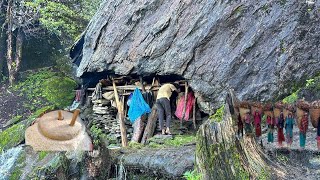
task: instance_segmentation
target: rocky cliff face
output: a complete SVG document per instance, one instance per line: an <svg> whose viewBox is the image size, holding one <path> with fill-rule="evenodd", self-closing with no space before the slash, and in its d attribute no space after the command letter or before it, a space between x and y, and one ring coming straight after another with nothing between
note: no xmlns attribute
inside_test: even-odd
<svg viewBox="0 0 320 180"><path fill-rule="evenodd" d="M250 0L242 1L220 0L166 0L162 1L154 0L106 0L90 23L86 32L83 48L83 57L77 72L79 77L87 73L107 71L122 75L132 74L145 75L177 75L187 79L190 83L191 87L213 103L222 101L227 89L234 88L240 99L269 100L289 93L291 88L303 83L320 72L320 19L319 15L320 1L310 6L303 1L293 0Z"/></svg>

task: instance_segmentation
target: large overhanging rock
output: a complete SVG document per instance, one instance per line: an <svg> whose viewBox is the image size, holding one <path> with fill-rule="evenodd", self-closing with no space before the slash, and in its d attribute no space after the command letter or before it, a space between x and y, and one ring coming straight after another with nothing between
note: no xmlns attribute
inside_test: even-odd
<svg viewBox="0 0 320 180"><path fill-rule="evenodd" d="M210 1L202 0L167 0L163 1L153 0L105 0L88 26L84 40L82 61L77 71L77 77L92 72L104 72L109 71L121 75L135 74L142 75L180 75L189 81L192 88L213 103L223 101L227 89L234 88L240 99L269 100L289 93L291 88L316 75L320 71L319 48L320 33L319 2L309 7L304 1L289 0L285 1L273 0L269 1L265 0L230 1L214 0Z"/></svg>

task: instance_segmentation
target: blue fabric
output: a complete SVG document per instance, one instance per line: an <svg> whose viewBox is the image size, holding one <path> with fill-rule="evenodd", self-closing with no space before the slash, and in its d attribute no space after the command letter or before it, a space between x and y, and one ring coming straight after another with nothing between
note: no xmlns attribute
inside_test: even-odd
<svg viewBox="0 0 320 180"><path fill-rule="evenodd" d="M294 124L294 119L292 118L287 117L286 120L285 127L287 136L288 135L290 136L288 137L293 137L293 126L295 123Z"/></svg>
<svg viewBox="0 0 320 180"><path fill-rule="evenodd" d="M136 119L137 119L143 115L144 114L152 112L149 106L145 101L139 89L137 88L136 88L131 98L130 106L128 114L129 118L131 123L134 123Z"/></svg>
<svg viewBox="0 0 320 180"><path fill-rule="evenodd" d="M306 134L305 134L301 132L300 133L300 147L304 148L305 147L306 139Z"/></svg>

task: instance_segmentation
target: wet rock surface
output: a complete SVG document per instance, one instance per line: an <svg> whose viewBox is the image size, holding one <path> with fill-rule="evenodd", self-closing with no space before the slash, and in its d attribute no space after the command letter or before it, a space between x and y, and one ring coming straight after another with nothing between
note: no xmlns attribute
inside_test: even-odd
<svg viewBox="0 0 320 180"><path fill-rule="evenodd" d="M81 76L91 72L111 71L121 75L133 74L152 75L165 75L172 74L181 76L188 80L193 90L200 93L215 107L220 106L227 89L234 88L240 99L270 100L290 93L290 88L304 83L306 79L314 77L320 70L319 52L320 26L319 10L320 2L316 1L314 5L308 6L306 2L293 0L281 1L276 0L248 1L190 1L159 1L155 0L149 1L117 0L113 1L105 1L91 22L87 30L83 47L83 58L76 75Z"/></svg>
<svg viewBox="0 0 320 180"><path fill-rule="evenodd" d="M134 171L136 170L140 171L140 174L147 173L154 173L150 176L155 176L159 178L177 179L181 179L183 175L186 171L192 171L194 167L195 155L195 146L183 146L175 148L151 149L143 149L131 152L131 151L126 152L118 157L119 164L123 164L124 167L130 171Z"/></svg>

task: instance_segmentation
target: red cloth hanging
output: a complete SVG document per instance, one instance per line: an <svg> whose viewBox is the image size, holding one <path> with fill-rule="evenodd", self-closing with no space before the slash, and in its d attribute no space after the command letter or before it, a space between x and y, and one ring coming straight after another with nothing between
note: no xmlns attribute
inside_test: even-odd
<svg viewBox="0 0 320 180"><path fill-rule="evenodd" d="M193 108L193 103L194 105L195 98L192 92L189 92L187 96L187 100L186 109L184 120L188 121L190 117L191 112ZM185 96L183 96L179 98L175 114L177 118L179 118L181 121L183 117L183 111L185 99Z"/></svg>

